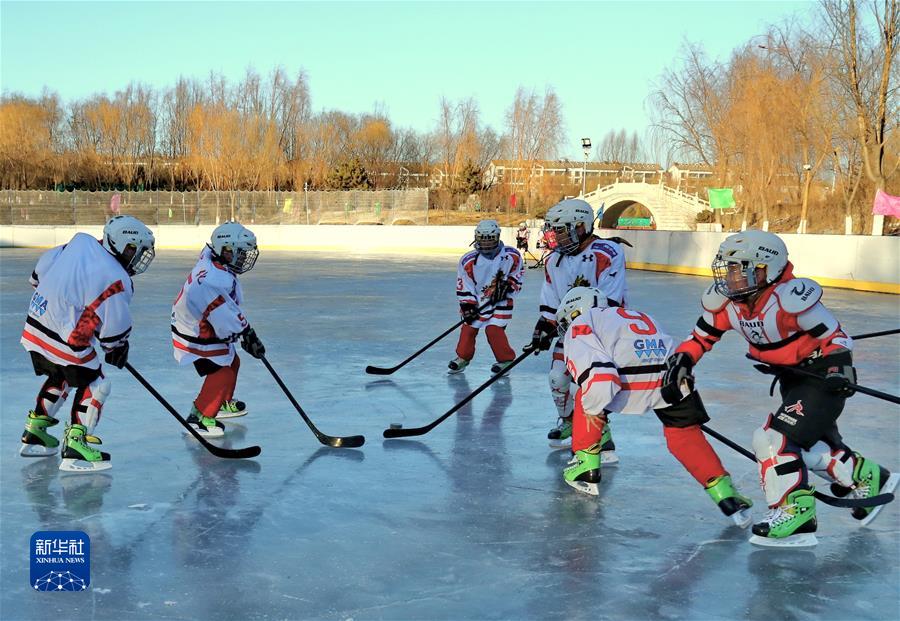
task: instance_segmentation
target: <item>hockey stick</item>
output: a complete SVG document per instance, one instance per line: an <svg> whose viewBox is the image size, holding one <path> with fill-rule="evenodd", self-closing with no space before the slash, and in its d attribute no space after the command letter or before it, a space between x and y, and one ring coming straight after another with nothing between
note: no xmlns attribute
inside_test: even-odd
<svg viewBox="0 0 900 621"><path fill-rule="evenodd" d="M204 438L164 399L146 379L139 374L137 370L132 367L130 363L126 362L124 366L181 424L186 429L190 432L193 437L199 441L204 448L217 457L231 459L239 459L252 458L260 455L262 449L258 446L252 446L240 449L229 449L216 446L210 443Z"/></svg>
<svg viewBox="0 0 900 621"><path fill-rule="evenodd" d="M854 340L860 340L882 336L896 334L900 333L900 329L892 329L883 331L868 333L856 335L849 337Z"/></svg>
<svg viewBox="0 0 900 621"><path fill-rule="evenodd" d="M893 403L900 405L900 397L887 393L855 384L847 380L845 384L848 387L858 392L865 394ZM762 363L754 365L756 368L765 367L786 373L790 373L817 379L824 381L825 377L816 373L795 367L791 367L768 363Z"/></svg>
<svg viewBox="0 0 900 621"><path fill-rule="evenodd" d="M364 444L365 440L364 436L360 435L344 437L336 437L325 434L318 430L304 411L268 361L265 356L261 356L260 359L303 419L312 431L316 437L322 444L336 448L355 448L360 447Z"/></svg>
<svg viewBox="0 0 900 621"><path fill-rule="evenodd" d="M502 377L514 367L533 353L534 350L529 344L518 357L502 371L494 375L488 380L448 411L429 424L423 427L406 429L402 428L390 428L383 431L383 437L388 439L409 437L422 435L426 434L468 403L492 384Z"/></svg>
<svg viewBox="0 0 900 621"><path fill-rule="evenodd" d="M826 504L837 507L844 508L867 507L873 507L886 504L894 500L894 496L892 493L880 494L867 499L857 499L839 498L822 493L818 491L814 491L814 496ZM700 427L704 432L756 463L757 461L756 456L751 452L728 438L705 425L701 423Z"/></svg>
<svg viewBox="0 0 900 621"><path fill-rule="evenodd" d="M366 367L365 372L369 374L382 375L388 375L392 374L401 368L424 352L432 346L465 323L465 318L461 320L449 328L396 366L387 368L378 367L370 365ZM490 300L478 308L479 312L491 305L497 303L492 300Z"/></svg>

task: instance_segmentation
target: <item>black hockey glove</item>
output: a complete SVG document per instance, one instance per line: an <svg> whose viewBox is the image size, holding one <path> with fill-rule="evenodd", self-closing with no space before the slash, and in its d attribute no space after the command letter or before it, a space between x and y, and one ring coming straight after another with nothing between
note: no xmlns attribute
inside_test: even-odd
<svg viewBox="0 0 900 621"><path fill-rule="evenodd" d="M122 369L125 365L127 361L129 349L129 342L125 340L125 342L117 346L105 354L105 362L114 366L117 368Z"/></svg>
<svg viewBox="0 0 900 621"><path fill-rule="evenodd" d="M258 336L253 328L248 327L241 334L241 345L244 350L252 356L258 359L265 355L265 348Z"/></svg>
<svg viewBox="0 0 900 621"><path fill-rule="evenodd" d="M464 322L470 325L479 319L479 309L477 305L472 303L464 303L460 305L460 311Z"/></svg>
<svg viewBox="0 0 900 621"><path fill-rule="evenodd" d="M503 279L498 281L495 286L490 299L495 304L504 300L510 291L511 285L508 280Z"/></svg>
<svg viewBox="0 0 900 621"><path fill-rule="evenodd" d="M855 390L848 385L850 383L857 383L857 376L855 367L848 365L843 366L834 366L828 367L824 380L826 390L843 398L847 398L855 394Z"/></svg>
<svg viewBox="0 0 900 621"><path fill-rule="evenodd" d="M670 357L667 361L667 368L663 378L661 393L662 398L671 405L679 403L693 391L694 385L694 378L692 374L694 363L687 353L679 352Z"/></svg>
<svg viewBox="0 0 900 621"><path fill-rule="evenodd" d="M557 329L555 324L542 316L540 317L535 326L531 343L532 350L541 351L546 351L550 349L554 337L557 336Z"/></svg>

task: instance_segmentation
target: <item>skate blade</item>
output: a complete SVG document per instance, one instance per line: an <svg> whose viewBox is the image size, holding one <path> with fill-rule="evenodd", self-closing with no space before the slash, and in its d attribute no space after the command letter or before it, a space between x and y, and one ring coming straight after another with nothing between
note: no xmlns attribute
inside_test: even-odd
<svg viewBox="0 0 900 621"><path fill-rule="evenodd" d="M730 516L730 517L737 526L743 529L748 527L752 522L752 514L750 509L744 509L736 512Z"/></svg>
<svg viewBox="0 0 900 621"><path fill-rule="evenodd" d="M761 547L778 548L804 548L816 546L818 542L814 533L802 533L784 538L775 538L763 537L756 535L752 535L749 540L750 543Z"/></svg>
<svg viewBox="0 0 900 621"><path fill-rule="evenodd" d="M900 482L900 473L892 473L879 493L880 494L892 493ZM860 526L865 526L872 522L886 505L879 505L873 509L864 519L860 521Z"/></svg>
<svg viewBox="0 0 900 621"><path fill-rule="evenodd" d="M224 430L218 427L211 431L204 428L199 430L196 426L192 426L196 432L205 439L211 439L220 438L224 436L225 434ZM188 431L183 431L184 435L188 436L193 437Z"/></svg>
<svg viewBox="0 0 900 621"><path fill-rule="evenodd" d="M89 473L105 471L111 468L111 461L104 461L90 462L85 460L65 458L61 460L59 467L60 471L75 473Z"/></svg>
<svg viewBox="0 0 900 621"><path fill-rule="evenodd" d="M454 375L459 374L464 372L465 368L461 368L461 369L454 370L452 369L448 369L447 374L450 375Z"/></svg>
<svg viewBox="0 0 900 621"><path fill-rule="evenodd" d="M595 483L590 483L582 481L569 481L564 479L566 483L577 491L592 496L599 496L599 484Z"/></svg>
<svg viewBox="0 0 900 621"><path fill-rule="evenodd" d="M601 464L605 466L610 466L615 465L619 463L619 459L614 451L601 451L600 455L601 459Z"/></svg>
<svg viewBox="0 0 900 621"><path fill-rule="evenodd" d="M248 414L249 410L245 409L245 410L238 412L223 412L221 411L217 414L216 419L219 420L242 417Z"/></svg>
<svg viewBox="0 0 900 621"><path fill-rule="evenodd" d="M571 449L571 437L561 440L549 440L548 444L553 450Z"/></svg>
<svg viewBox="0 0 900 621"><path fill-rule="evenodd" d="M19 455L23 457L43 457L52 456L57 453L58 447L47 447L42 445L28 444L22 444L19 451Z"/></svg>

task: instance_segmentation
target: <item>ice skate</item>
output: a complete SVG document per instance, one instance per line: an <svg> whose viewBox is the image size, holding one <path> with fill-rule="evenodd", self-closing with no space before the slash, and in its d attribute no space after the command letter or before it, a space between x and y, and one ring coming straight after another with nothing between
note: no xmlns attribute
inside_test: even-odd
<svg viewBox="0 0 900 621"><path fill-rule="evenodd" d="M577 451L563 472L564 479L566 483L580 492L595 496L599 495L599 484L601 477L600 444L596 443L587 449Z"/></svg>
<svg viewBox="0 0 900 621"><path fill-rule="evenodd" d="M83 473L98 472L111 468L110 456L107 452L102 452L92 446L102 444L99 437L87 434L85 425L74 424L66 429L62 458L59 469L66 472Z"/></svg>
<svg viewBox="0 0 900 621"><path fill-rule="evenodd" d="M835 483L830 487L835 496L842 497L848 496L857 499L866 499L874 496L893 492L900 481L900 474L892 473L872 460L864 458L860 453L855 453L856 463L853 474L854 488L847 488ZM856 507L852 509L852 516L856 519L861 521L859 525L864 526L872 522L885 505L881 505L874 507Z"/></svg>
<svg viewBox="0 0 900 621"><path fill-rule="evenodd" d="M224 401L217 414L216 419L225 419L241 417L246 415L249 413L244 402L237 400Z"/></svg>
<svg viewBox="0 0 900 621"><path fill-rule="evenodd" d="M797 489L789 494L782 504L770 509L763 521L753 525L752 529L753 535L749 540L751 544L768 547L793 548L811 547L817 545L817 539L814 534L817 529L814 489Z"/></svg>
<svg viewBox="0 0 900 621"><path fill-rule="evenodd" d="M600 440L601 446L601 451L600 455L601 459L601 464L605 466L609 466L617 464L619 459L615 452L615 445L612 438L610 425L607 423L604 428L604 430Z"/></svg>
<svg viewBox="0 0 900 621"><path fill-rule="evenodd" d="M38 415L35 411L30 411L27 418L25 429L22 435L19 454L24 457L43 457L55 455L60 442L53 436L46 432L46 429L59 423L58 419L45 415Z"/></svg>
<svg viewBox="0 0 900 621"><path fill-rule="evenodd" d="M458 357L448 363L448 374L457 374L463 372L468 365L470 361L464 359L460 357Z"/></svg>
<svg viewBox="0 0 900 621"><path fill-rule="evenodd" d="M197 431L202 436L206 438L218 438L224 436L224 425L213 418L204 415L193 406L192 410L186 422Z"/></svg>
<svg viewBox="0 0 900 621"><path fill-rule="evenodd" d="M706 491L724 514L732 519L736 525L742 528L748 527L752 521L752 515L750 511L753 502L748 498L739 494L733 485L729 474L725 474L710 481L706 487Z"/></svg>
<svg viewBox="0 0 900 621"><path fill-rule="evenodd" d="M556 427L550 430L547 436L549 441L549 446L553 449L566 449L571 447L572 424L572 417L559 417Z"/></svg>
<svg viewBox="0 0 900 621"><path fill-rule="evenodd" d="M491 373L495 375L501 373L512 364L512 361L507 361L499 362L499 361L494 363L491 367Z"/></svg>

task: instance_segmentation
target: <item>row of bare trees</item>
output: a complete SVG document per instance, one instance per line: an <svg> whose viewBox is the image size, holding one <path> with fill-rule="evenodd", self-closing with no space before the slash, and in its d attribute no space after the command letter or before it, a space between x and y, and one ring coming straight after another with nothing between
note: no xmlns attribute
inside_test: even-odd
<svg viewBox="0 0 900 621"><path fill-rule="evenodd" d="M831 219L835 229L862 232L871 218L871 205L876 189L900 195L900 99L897 48L900 38L900 5L897 0L874 0L862 6L854 0L822 0L813 23L805 28L795 23L780 24L736 49L726 63L709 60L700 45L685 44L678 64L663 74L650 97L654 128L669 146L671 158L704 163L715 170L715 185L736 187L742 222L766 227L774 216L789 214L798 231L806 231L812 208L816 219Z"/></svg>

